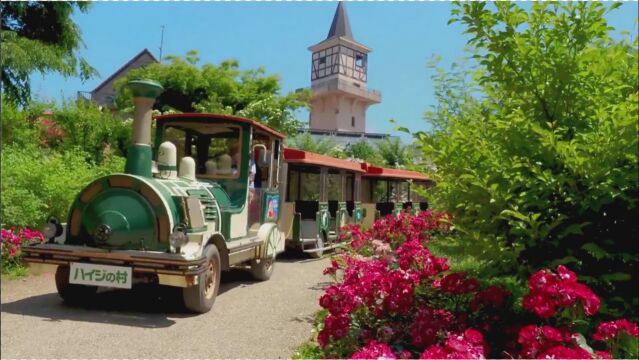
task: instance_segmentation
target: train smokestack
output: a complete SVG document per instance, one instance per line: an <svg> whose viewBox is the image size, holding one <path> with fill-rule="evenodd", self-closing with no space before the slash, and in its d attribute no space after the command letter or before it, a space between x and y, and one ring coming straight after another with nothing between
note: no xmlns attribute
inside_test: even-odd
<svg viewBox="0 0 639 360"><path fill-rule="evenodd" d="M151 136L152 107L156 98L165 90L158 82L150 80L135 80L128 82L128 86L133 92L135 108L133 127L133 145L128 149L125 171L126 173L136 175L150 177L152 176L152 159Z"/></svg>

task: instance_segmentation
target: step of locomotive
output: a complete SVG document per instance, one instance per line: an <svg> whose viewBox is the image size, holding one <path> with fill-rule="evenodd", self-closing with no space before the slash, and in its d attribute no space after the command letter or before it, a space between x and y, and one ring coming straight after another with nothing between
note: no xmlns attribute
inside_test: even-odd
<svg viewBox="0 0 639 360"><path fill-rule="evenodd" d="M256 236L252 236L233 240L227 243L229 254L229 265L246 264L247 261L252 260L260 256L257 252L257 248L265 243Z"/></svg>

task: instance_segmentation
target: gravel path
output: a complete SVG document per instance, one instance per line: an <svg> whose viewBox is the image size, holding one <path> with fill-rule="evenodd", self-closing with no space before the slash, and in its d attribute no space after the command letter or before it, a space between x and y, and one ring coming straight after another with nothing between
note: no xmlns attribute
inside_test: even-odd
<svg viewBox="0 0 639 360"><path fill-rule="evenodd" d="M328 259L314 260L285 254L277 263L272 278L265 282L254 282L247 272L237 270L223 274L220 292L212 310L204 315L193 315L179 308L167 293L170 289L141 285L130 291L117 290L100 293L95 303L83 308L66 306L57 295L52 274L45 274L14 281L3 281L1 287L1 358L247 358L289 358L298 346L310 338L313 315L318 309L318 298L327 278L322 276L322 271L328 264Z"/></svg>

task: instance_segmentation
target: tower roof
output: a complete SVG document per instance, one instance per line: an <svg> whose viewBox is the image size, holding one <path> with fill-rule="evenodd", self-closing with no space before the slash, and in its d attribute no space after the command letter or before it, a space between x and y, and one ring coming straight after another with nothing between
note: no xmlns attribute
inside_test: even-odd
<svg viewBox="0 0 639 360"><path fill-rule="evenodd" d="M327 36L327 40L334 37L344 37L354 41L347 13L343 1L339 1L329 32Z"/></svg>

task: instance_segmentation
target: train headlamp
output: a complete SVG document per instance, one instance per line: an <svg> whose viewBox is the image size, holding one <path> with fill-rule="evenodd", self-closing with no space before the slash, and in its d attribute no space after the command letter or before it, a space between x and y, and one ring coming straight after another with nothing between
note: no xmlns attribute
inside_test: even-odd
<svg viewBox="0 0 639 360"><path fill-rule="evenodd" d="M169 241L171 246L177 249L185 245L188 241L187 230L186 225L180 224L174 227L173 231L169 237Z"/></svg>
<svg viewBox="0 0 639 360"><path fill-rule="evenodd" d="M58 219L54 217L50 217L44 227L42 232L45 238L49 240L53 240L56 237L62 235L63 231L62 225L59 223Z"/></svg>

